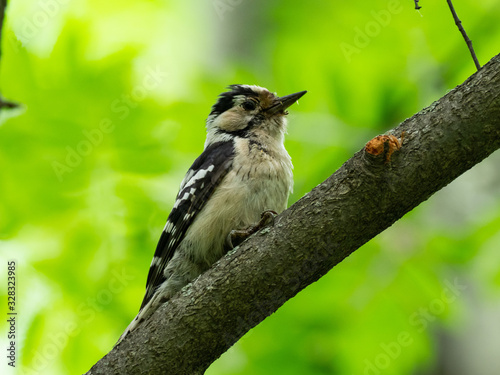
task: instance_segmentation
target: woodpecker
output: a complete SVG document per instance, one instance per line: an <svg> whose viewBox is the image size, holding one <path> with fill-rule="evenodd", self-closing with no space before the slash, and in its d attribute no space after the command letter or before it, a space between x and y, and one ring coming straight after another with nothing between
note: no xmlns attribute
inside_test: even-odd
<svg viewBox="0 0 500 375"><path fill-rule="evenodd" d="M266 218L266 213L273 212L278 213L284 210L293 186L292 161L283 144L287 126L286 109L304 95L304 91L281 97L259 86L238 84L229 86L227 91L219 95L206 121L207 134L203 152L194 162L183 179L174 205L159 240L148 274L145 295L138 314L122 335L120 341L141 322L149 318L160 305L166 302L182 288L212 266L233 244L235 238L249 228L248 234L253 233Z"/></svg>

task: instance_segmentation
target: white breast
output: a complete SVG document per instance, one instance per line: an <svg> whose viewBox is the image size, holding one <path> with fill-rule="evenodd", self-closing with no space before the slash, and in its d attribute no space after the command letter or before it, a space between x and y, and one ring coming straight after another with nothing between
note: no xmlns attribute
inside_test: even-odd
<svg viewBox="0 0 500 375"><path fill-rule="evenodd" d="M281 143L274 143L266 144L267 149L247 139L236 139L235 147L237 148L231 170L225 177L204 208L198 215L186 234L186 239L197 249L205 248L202 252L208 258L206 262L213 262L221 256L225 239L231 230L243 228L259 221L261 213L266 210L272 210L279 213L286 208L288 198L293 186L292 164L290 157Z"/></svg>

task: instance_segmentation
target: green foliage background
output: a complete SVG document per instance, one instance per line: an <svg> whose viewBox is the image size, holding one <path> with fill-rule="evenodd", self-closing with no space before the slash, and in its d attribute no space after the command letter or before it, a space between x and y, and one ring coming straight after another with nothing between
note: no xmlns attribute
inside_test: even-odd
<svg viewBox="0 0 500 375"><path fill-rule="evenodd" d="M288 0L142 1L27 0L10 2L3 37L0 82L2 95L23 104L21 109L0 114L0 244L2 276L8 259L17 259L18 291L18 367L13 372L2 359L1 370L14 374L82 374L109 350L138 310L151 257L185 171L204 147L204 120L219 93L231 83L259 84L283 95L302 90L310 91L291 111L286 146L295 164L295 188L290 205L321 182L371 138L384 132L431 103L474 73L474 65L444 1L421 1L422 11L417 13L411 0L337 2ZM211 366L207 374L493 374L498 367L499 328L500 240L500 159L497 153L430 199L290 301L253 330ZM483 64L500 51L499 1L455 1L455 6ZM2 312L0 328L2 347L7 346L5 316ZM0 301L6 301L6 289L2 284Z"/></svg>

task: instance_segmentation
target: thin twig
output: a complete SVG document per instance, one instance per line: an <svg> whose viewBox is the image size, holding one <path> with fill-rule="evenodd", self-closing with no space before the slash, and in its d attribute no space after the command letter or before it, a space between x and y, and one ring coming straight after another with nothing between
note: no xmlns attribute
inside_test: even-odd
<svg viewBox="0 0 500 375"><path fill-rule="evenodd" d="M0 0L0 40L1 42L2 35L2 31L4 20L5 11L7 4L7 0ZM6 108L10 109L18 107L18 104L8 101L4 100L0 95L0 110L4 108ZM2 52L0 47L0 49L0 59Z"/></svg>
<svg viewBox="0 0 500 375"><path fill-rule="evenodd" d="M13 102L7 101L4 99L0 97L0 109L6 108L9 109L17 108L19 106L18 104Z"/></svg>
<svg viewBox="0 0 500 375"><path fill-rule="evenodd" d="M475 65L478 71L481 67L481 66L477 58L474 50L472 45L472 41L469 38L463 27L461 22L454 8L451 0L447 0L450 9L456 24L462 35L468 47L474 61Z"/></svg>
<svg viewBox="0 0 500 375"><path fill-rule="evenodd" d="M3 24L5 12L7 4L7 0L0 0L0 40L1 42ZM0 47L0 58L1 56L1 45Z"/></svg>
<svg viewBox="0 0 500 375"><path fill-rule="evenodd" d="M419 0L414 0L415 6L415 10L418 10L422 8L418 3L419 3Z"/></svg>

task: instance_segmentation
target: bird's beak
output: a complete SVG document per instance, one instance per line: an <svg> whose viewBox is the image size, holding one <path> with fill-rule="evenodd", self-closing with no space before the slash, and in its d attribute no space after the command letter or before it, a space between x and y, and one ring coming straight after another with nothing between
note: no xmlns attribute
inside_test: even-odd
<svg viewBox="0 0 500 375"><path fill-rule="evenodd" d="M273 104L274 105L272 105L266 109L266 112L272 115L274 114L281 113L286 114L285 111L287 108L293 104L306 93L308 92L306 91L302 91L296 93L277 98Z"/></svg>

